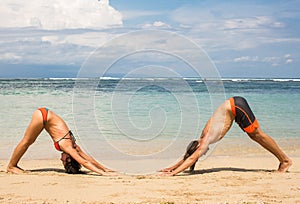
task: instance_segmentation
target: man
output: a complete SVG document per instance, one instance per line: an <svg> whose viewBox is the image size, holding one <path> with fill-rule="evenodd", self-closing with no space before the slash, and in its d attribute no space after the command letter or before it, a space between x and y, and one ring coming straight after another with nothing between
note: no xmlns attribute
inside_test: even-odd
<svg viewBox="0 0 300 204"><path fill-rule="evenodd" d="M269 136L263 132L259 126L258 122L245 99L241 97L234 97L227 100L223 103L216 109L203 130L200 139L197 141L193 141L189 146L186 154L184 158L171 167L160 170L165 173L162 174L168 176L173 176L181 172L190 167L192 171L194 166L199 157L200 157L206 153L210 144L212 144L222 139L229 130L234 120L238 123L242 130L246 132L250 138L258 143L267 150L277 157L280 163L277 172L286 172L292 164L292 160L286 156L282 150L278 146L274 140Z"/></svg>
<svg viewBox="0 0 300 204"><path fill-rule="evenodd" d="M111 170L103 166L90 156L83 152L79 146L75 143L75 139L64 120L57 115L52 111L46 108L40 108L33 112L32 119L26 130L23 138L17 146L14 151L12 155L9 163L7 167L7 171L13 173L22 173L24 170L18 166L18 162L27 150L31 144L33 144L43 129L45 129L49 134L54 142L54 145L57 150L62 152L61 157L62 162L65 168L67 173L79 173L81 165L90 170L100 175L110 175Z"/></svg>

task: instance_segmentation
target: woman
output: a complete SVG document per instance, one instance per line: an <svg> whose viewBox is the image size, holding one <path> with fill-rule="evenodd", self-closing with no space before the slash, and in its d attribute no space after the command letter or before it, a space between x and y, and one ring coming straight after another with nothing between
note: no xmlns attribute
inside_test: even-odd
<svg viewBox="0 0 300 204"><path fill-rule="evenodd" d="M52 111L46 108L40 108L33 112L32 119L26 130L23 138L17 146L14 151L12 155L9 163L7 167L7 172L18 173L22 173L24 170L18 166L18 162L27 150L31 144L33 144L43 129L45 129L49 134L54 142L54 145L57 150L62 152L61 159L67 173L80 173L80 167L83 166L88 169L100 175L110 175L111 170L103 166L90 156L83 152L79 146L75 143L75 139L64 120L57 115Z"/></svg>

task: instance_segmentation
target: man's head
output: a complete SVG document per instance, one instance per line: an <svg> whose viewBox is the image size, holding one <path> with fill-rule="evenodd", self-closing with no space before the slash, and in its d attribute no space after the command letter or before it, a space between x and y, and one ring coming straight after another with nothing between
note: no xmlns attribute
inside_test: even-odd
<svg viewBox="0 0 300 204"><path fill-rule="evenodd" d="M61 155L61 160L64 166L65 170L66 173L71 174L76 174L80 173L80 171L81 165L74 159L68 154L63 152Z"/></svg>
<svg viewBox="0 0 300 204"><path fill-rule="evenodd" d="M195 141L190 142L188 146L187 145L187 149L186 152L184 156L184 160L185 160L195 152L198 146L198 142L199 143L197 140L193 140Z"/></svg>

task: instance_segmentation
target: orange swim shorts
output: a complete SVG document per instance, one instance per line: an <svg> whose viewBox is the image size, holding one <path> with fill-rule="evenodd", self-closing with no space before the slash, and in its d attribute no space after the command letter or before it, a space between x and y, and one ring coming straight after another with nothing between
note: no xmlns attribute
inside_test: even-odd
<svg viewBox="0 0 300 204"><path fill-rule="evenodd" d="M258 122L254 115L245 98L237 96L229 99L230 101L232 113L234 114L235 118L235 122L239 125L241 129L248 133L251 133L255 131L259 126Z"/></svg>

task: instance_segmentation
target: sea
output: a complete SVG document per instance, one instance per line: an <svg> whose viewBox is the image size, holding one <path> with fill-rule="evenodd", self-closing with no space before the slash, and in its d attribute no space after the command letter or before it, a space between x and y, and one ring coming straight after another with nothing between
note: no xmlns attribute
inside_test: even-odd
<svg viewBox="0 0 300 204"><path fill-rule="evenodd" d="M276 140L284 141L292 139L300 140L300 79L242 78L205 79L197 78L116 78L104 77L102 78L54 78L32 79L0 79L0 130L1 134L0 141L0 159L7 160L15 147L21 139L31 119L33 111L40 107L47 107L63 118L73 132L79 144L90 154L101 160L112 160L116 159L131 160L146 159L150 156L156 158L179 157L185 150L187 145L190 141L199 137L204 126L216 107L226 99L236 95L246 98L256 117L263 131ZM51 139L44 130L24 156L28 159L50 159L59 157L59 153L54 149ZM248 137L235 123L225 137L237 141Z"/></svg>

